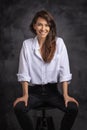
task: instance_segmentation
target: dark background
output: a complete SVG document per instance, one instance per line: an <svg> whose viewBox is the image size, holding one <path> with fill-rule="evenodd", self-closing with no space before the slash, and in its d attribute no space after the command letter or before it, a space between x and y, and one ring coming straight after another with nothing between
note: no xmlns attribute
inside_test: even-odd
<svg viewBox="0 0 87 130"><path fill-rule="evenodd" d="M21 45L22 47L23 40L24 40L33 36L29 29L29 25L33 17L36 12L42 9L45 9L51 12L54 17L57 27L57 32L58 36L62 37L64 40L68 50L69 56L70 61L71 71L73 75L73 78L69 88L70 94L74 96L79 102L80 106L79 109L79 113L75 123L72 130L83 130L81 129L87 130L87 124L86 126L87 116L87 63L87 35L86 37L87 31L87 1L85 0L72 0L74 1L66 0L34 0L36 1L28 0L0 0L0 126L0 130L21 130L14 113L12 106L12 104L15 99L20 93L21 88L20 85L17 81L16 72L17 74L18 65L18 61ZM61 111L57 110L50 110L52 111L47 113L52 115L54 119L56 130L58 126L59 128L60 121L62 118L63 114ZM30 114L35 123L35 119L38 114L37 112L32 110Z"/></svg>

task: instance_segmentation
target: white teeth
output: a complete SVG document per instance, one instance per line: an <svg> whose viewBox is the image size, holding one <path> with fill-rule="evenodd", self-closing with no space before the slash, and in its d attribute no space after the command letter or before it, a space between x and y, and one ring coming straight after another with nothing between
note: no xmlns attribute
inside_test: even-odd
<svg viewBox="0 0 87 130"><path fill-rule="evenodd" d="M40 32L40 34L45 35L47 33L45 32Z"/></svg>
<svg viewBox="0 0 87 130"><path fill-rule="evenodd" d="M40 33L44 35L45 34L47 33Z"/></svg>

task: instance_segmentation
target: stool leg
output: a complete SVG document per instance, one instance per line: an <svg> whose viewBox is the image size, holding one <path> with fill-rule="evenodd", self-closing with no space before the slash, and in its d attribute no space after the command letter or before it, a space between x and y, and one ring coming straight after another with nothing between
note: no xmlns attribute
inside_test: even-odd
<svg viewBox="0 0 87 130"><path fill-rule="evenodd" d="M47 120L46 116L46 112L45 109L42 109L42 116L37 118L36 129L37 130L48 130Z"/></svg>
<svg viewBox="0 0 87 130"><path fill-rule="evenodd" d="M37 120L36 126L35 130L40 130L41 124L41 117L38 117Z"/></svg>
<svg viewBox="0 0 87 130"><path fill-rule="evenodd" d="M36 129L34 130L48 130L47 119L45 118L43 119L42 117L38 117L36 125Z"/></svg>
<svg viewBox="0 0 87 130"><path fill-rule="evenodd" d="M35 130L55 130L54 123L53 122L53 118L50 116L46 117L46 112L43 108L42 113L42 117L38 117L37 119L36 128Z"/></svg>
<svg viewBox="0 0 87 130"><path fill-rule="evenodd" d="M50 116L48 117L47 118L48 130L55 130L54 121L53 123L53 118Z"/></svg>

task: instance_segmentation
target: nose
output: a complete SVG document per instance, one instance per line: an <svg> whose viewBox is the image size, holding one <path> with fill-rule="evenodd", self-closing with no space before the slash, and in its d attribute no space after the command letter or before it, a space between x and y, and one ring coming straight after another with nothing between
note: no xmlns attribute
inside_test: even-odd
<svg viewBox="0 0 87 130"><path fill-rule="evenodd" d="M43 30L45 30L45 26L43 24L42 29Z"/></svg>

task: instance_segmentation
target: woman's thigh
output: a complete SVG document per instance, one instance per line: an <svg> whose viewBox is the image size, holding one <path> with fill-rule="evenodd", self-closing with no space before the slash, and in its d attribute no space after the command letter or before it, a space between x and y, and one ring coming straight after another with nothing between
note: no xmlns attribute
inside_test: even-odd
<svg viewBox="0 0 87 130"><path fill-rule="evenodd" d="M29 97L28 101L28 105L26 107L25 104L26 103L22 102L17 103L17 104L14 109L15 111L26 112L27 112L31 109L37 108L38 107L42 105L41 99L37 96L35 95L30 94Z"/></svg>
<svg viewBox="0 0 87 130"><path fill-rule="evenodd" d="M63 111L64 112L71 112L78 111L78 107L77 107L76 103L72 102L69 102L67 108L65 105L64 99L62 94L59 92L58 93L50 97L48 100L50 106L57 108Z"/></svg>

